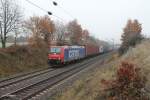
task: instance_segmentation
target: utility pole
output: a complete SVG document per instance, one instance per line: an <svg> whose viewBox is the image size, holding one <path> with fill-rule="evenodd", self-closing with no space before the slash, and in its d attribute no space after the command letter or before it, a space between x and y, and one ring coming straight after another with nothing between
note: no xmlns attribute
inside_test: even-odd
<svg viewBox="0 0 150 100"><path fill-rule="evenodd" d="M115 45L113 37L111 40L112 40L112 50L116 49L115 48Z"/></svg>

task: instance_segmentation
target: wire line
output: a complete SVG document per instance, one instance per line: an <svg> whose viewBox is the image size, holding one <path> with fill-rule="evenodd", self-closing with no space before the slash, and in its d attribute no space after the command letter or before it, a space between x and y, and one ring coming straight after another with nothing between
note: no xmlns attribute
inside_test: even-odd
<svg viewBox="0 0 150 100"><path fill-rule="evenodd" d="M39 6L28 0L26 0L27 2L36 7L44 11L45 12L47 12L47 10L46 10L43 8L42 8Z"/></svg>
<svg viewBox="0 0 150 100"><path fill-rule="evenodd" d="M75 19L75 17L70 13L58 4L57 3L56 1L56 3L57 5L54 6L58 6L61 10L72 18ZM49 0L52 1L53 4L53 6L55 1L54 0Z"/></svg>
<svg viewBox="0 0 150 100"><path fill-rule="evenodd" d="M32 5L38 8L47 13L50 12L45 9L32 2L28 0L24 0L26 1ZM63 19L62 18L57 16L53 14L51 15L53 16L63 21L65 20Z"/></svg>

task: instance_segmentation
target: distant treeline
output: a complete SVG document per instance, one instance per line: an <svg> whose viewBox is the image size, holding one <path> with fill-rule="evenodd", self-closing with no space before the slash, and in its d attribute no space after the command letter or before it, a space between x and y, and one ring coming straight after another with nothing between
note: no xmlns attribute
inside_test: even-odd
<svg viewBox="0 0 150 100"><path fill-rule="evenodd" d="M18 37L16 38L16 42L20 42L18 43L23 42L27 42L27 37L23 36ZM7 43L14 43L15 42L15 38L12 34L12 36L8 36L7 39ZM0 38L0 40L1 40L1 39Z"/></svg>

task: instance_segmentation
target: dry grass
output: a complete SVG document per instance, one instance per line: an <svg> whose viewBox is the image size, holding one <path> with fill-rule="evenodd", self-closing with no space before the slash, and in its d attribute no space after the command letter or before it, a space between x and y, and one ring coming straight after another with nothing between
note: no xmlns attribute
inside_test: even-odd
<svg viewBox="0 0 150 100"><path fill-rule="evenodd" d="M47 67L47 49L43 47L37 48L39 47L34 47L34 48L30 46L14 46L4 49L0 49L0 77L5 77L9 76L13 74L24 72L30 71L33 70L42 68Z"/></svg>
<svg viewBox="0 0 150 100"><path fill-rule="evenodd" d="M120 63L120 62L125 60L126 61L131 62L137 65L142 68L143 73L147 75L148 81L147 86L150 85L149 73L150 71L150 40L145 40L135 48L131 48L124 56L120 57L117 56L117 54L115 54L109 57L110 58L106 60L104 65L102 66L104 67L98 67L92 72L85 75L84 75L71 86L63 93L58 93L54 98L54 100L103 100L101 97L101 90L103 87L102 83L101 85L101 80L103 79L110 80L108 79L113 79L115 75L117 67ZM99 66L98 64L97 66Z"/></svg>
<svg viewBox="0 0 150 100"><path fill-rule="evenodd" d="M141 43L143 44L139 44L138 46L135 47L137 48L129 48L131 49L127 52L128 53L124 55L121 59L121 60L125 60L124 59L130 62L132 62L136 64L137 66L141 67L141 70L142 68L144 74L147 76L148 80L147 85L150 85L150 78L149 80L150 76L150 40L146 40Z"/></svg>
<svg viewBox="0 0 150 100"><path fill-rule="evenodd" d="M109 62L109 64L105 64L102 66L95 69L90 73L83 75L84 76L80 78L80 79L76 81L74 85L69 87L65 93L61 93L56 95L54 98L54 100L98 100L99 98L100 91L100 87L102 87L101 81L103 78L108 79L112 79L114 77L115 73L115 71L116 67L114 65L118 62L116 56L116 54L111 56L106 60L105 59L105 63ZM95 65L98 66L99 66L99 64Z"/></svg>

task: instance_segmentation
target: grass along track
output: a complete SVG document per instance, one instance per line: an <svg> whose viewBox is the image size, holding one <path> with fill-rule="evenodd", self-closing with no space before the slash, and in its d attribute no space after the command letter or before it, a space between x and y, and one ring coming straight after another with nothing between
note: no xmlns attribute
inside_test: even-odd
<svg viewBox="0 0 150 100"><path fill-rule="evenodd" d="M73 68L58 74L55 76L51 77L48 79L40 82L36 84L32 85L31 86L16 92L11 95L18 95L16 96L22 99L22 100L26 100L31 98L35 96L37 94L48 88L49 88L63 80L67 78L68 77L69 77L74 74L75 74L81 70L85 69L87 66L92 64L96 62L91 61L93 62L89 62L87 63L82 65L82 63L80 67L75 67ZM26 95L23 94L25 93Z"/></svg>
<svg viewBox="0 0 150 100"><path fill-rule="evenodd" d="M23 86L19 88L15 88L13 91L3 94L0 99L4 100L2 99L13 96L14 97L18 100L26 100L31 98L48 88L49 88L70 76L77 73L78 72L86 68L94 63L99 59L102 57L99 56L97 57L91 58L78 64L76 64L72 66L58 69L50 72L49 75L47 74L43 76L39 76L38 81L33 80L33 79L29 81L30 80L26 80L28 84Z"/></svg>

